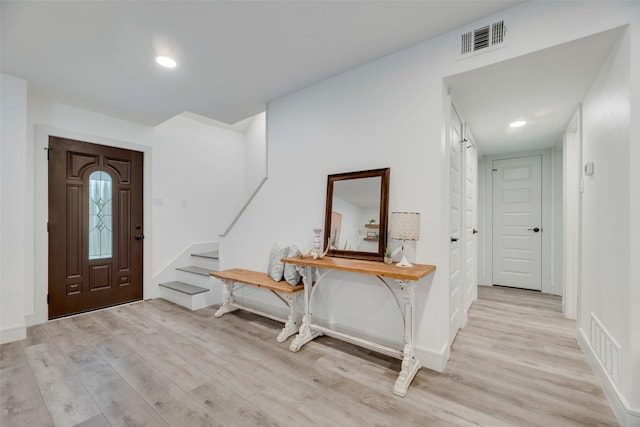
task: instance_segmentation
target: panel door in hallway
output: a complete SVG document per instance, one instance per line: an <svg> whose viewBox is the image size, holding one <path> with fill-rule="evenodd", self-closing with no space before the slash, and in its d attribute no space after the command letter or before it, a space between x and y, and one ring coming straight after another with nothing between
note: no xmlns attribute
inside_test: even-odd
<svg viewBox="0 0 640 427"><path fill-rule="evenodd" d="M464 142L464 245L464 265L463 296L463 308L466 313L473 302L477 297L478 288L478 237L478 188L478 154L476 148L470 140Z"/></svg>
<svg viewBox="0 0 640 427"><path fill-rule="evenodd" d="M462 121L452 104L451 109L449 129L450 173L450 242L449 287L449 344L453 342L458 331L463 325L463 311L461 298L463 294L462 275L462 247L461 243L462 213L462 178L461 157Z"/></svg>
<svg viewBox="0 0 640 427"><path fill-rule="evenodd" d="M493 284L536 290L542 290L541 276L542 220L541 216L542 206L541 173L542 157L539 155L499 160L494 160L492 164L493 188Z"/></svg>
<svg viewBox="0 0 640 427"><path fill-rule="evenodd" d="M143 225L143 153L139 152L50 136L49 143L49 215L48 219L49 241L49 319L117 304L142 299Z"/></svg>

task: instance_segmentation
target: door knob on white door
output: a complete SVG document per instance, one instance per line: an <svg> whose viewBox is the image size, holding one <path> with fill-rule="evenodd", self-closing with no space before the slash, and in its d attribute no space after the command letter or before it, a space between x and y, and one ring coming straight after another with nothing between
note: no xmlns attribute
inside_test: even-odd
<svg viewBox="0 0 640 427"><path fill-rule="evenodd" d="M528 231L534 231L536 233L542 230L538 227L533 227L535 228L529 228Z"/></svg>

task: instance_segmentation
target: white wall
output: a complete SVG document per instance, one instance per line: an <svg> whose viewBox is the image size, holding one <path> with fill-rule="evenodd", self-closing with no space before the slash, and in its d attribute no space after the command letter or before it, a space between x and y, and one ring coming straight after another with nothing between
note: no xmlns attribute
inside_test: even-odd
<svg viewBox="0 0 640 427"><path fill-rule="evenodd" d="M632 325L640 325L640 272L637 263L640 258L640 221L636 220L640 217L640 163L640 120L638 114L640 110L640 82L638 78L640 74L640 32L637 28L640 14L640 5L636 4L635 13L635 25L630 28L631 46L630 77L630 141L628 163L631 165L629 169L630 179L630 211L629 238L630 246L629 250L631 263L629 280L631 285L629 299L630 306L630 329L631 337L629 357L631 361L630 384L630 392L627 396L628 403L634 407L636 412L636 425L640 425L640 367L640 334L634 332L638 329Z"/></svg>
<svg viewBox="0 0 640 427"><path fill-rule="evenodd" d="M447 96L443 78L630 23L636 33L640 32L638 4L631 2L527 2L509 9L509 46L460 61L456 61L456 33L451 33L355 69L275 101L268 107L269 180L251 206L247 209L225 241L225 259L228 267L263 268L273 241L288 242L309 247L311 239L311 229L323 223L326 175L335 173L391 166L390 209L421 211L421 238L417 246L417 261L437 265L436 273L420 283L416 293L417 349L426 367L441 369L447 358L448 300L448 160L444 142ZM399 317L391 307L389 298L358 276L336 274L326 288L332 310L317 306L313 312L320 321L333 322L340 327L354 329L363 335L390 341L398 341ZM624 298L629 298L629 264L618 277L626 282L618 289ZM611 323L629 326L629 316L612 314ZM638 245L627 238L619 250L627 251L630 244L638 260ZM640 49L632 49L633 66L637 71ZM359 296L361 304L358 308L346 307L345 300L355 301ZM624 367L626 376L637 378L628 363ZM621 197L627 197L630 191L628 182ZM636 150L632 159L638 164L640 151ZM635 122L640 122L639 109L635 109ZM375 324L366 323L375 311ZM631 388L626 388L624 392L631 398ZM622 180L629 180L629 168ZM638 242L640 229L634 231ZM589 282L588 287L601 286Z"/></svg>
<svg viewBox="0 0 640 427"><path fill-rule="evenodd" d="M25 189L25 173L27 160L26 147L27 101L26 103L27 86L26 81L2 74L0 85L1 104L0 109L1 124L0 167L0 328L0 343L24 338L26 334L24 312L24 298L23 285L26 279L25 257L27 228L31 225L26 223L25 206L27 197Z"/></svg>
<svg viewBox="0 0 640 427"><path fill-rule="evenodd" d="M11 220L12 233L20 233L9 241L3 232L3 244L12 242L10 251L2 252L2 265L12 265L23 271L19 278L9 269L3 269L1 274L13 274L12 280L2 280L2 313L10 314L14 308L24 306L15 316L28 325L44 322L47 318L46 296L47 292L47 165L45 149L49 134L142 151L145 156L144 197L145 221L144 298L157 297L157 287L152 278L193 243L215 241L244 201L244 136L236 132L218 128L180 116L152 128L27 95L26 82L3 75L3 86L6 79L11 83L2 94L3 150L20 160L9 165L16 170L3 167L2 207L13 206L9 216L1 216ZM6 192L4 186L13 181L5 178L5 172L24 177L24 188L13 185ZM13 325L2 321L2 341L11 340L5 336ZM14 137L5 139L4 130L14 132ZM15 227L16 220L23 221L24 227ZM6 120L11 120L12 126L4 126Z"/></svg>
<svg viewBox="0 0 640 427"><path fill-rule="evenodd" d="M244 166L245 171L244 176L245 188L244 192L245 200L249 198L267 175L267 169L266 154L267 150L266 137L266 113L262 112L253 118L244 134L245 157Z"/></svg>
<svg viewBox="0 0 640 427"><path fill-rule="evenodd" d="M358 68L270 103L268 111L269 180L224 241L227 267L264 268L273 241L295 243L308 250L312 241L311 229L323 225L327 174L391 166L390 209L421 212L421 240L417 243L416 261L437 265L437 272L420 283L416 291L417 352L427 368L443 369L448 355L448 210L448 156L445 144L445 116L448 104L443 78L623 25L630 25L629 37L623 45L626 53L614 59L611 76L623 74L632 96L621 99L632 105L620 130L603 120L601 105L618 106L606 96L620 92L621 84L606 76L590 97L589 140L612 144L612 154L590 142L596 165L596 179L589 184L592 197L604 191L603 181L617 185L624 193L602 195L626 212L613 214L607 206L597 205L595 196L589 200L590 224L583 229L593 243L602 241L605 245L590 246L588 256L602 268L598 281L590 278L583 283L583 314L591 309L601 313L603 323L623 346L619 393L628 408L640 408L640 334L631 334L640 319L639 295L640 271L631 268L631 261L640 259L640 223L629 220L640 215L640 96L640 20L640 2L526 2L509 9L509 46L457 62L455 31ZM366 278L338 273L324 290L331 303L317 309L318 319L389 342L398 342L401 322L388 296ZM97 117L77 109L68 121L54 110L46 124L79 132L154 146L143 127ZM615 243L600 231L612 225L616 237L624 226L629 236ZM5 222L6 203L15 199L2 193L2 218ZM30 177L29 164L34 157L27 142L27 183ZM28 206L34 190L27 188L24 205ZM360 305L347 307L347 300L360 300ZM595 220L604 214L605 226ZM605 286L609 294L598 300ZM624 299L627 308L616 310ZM616 260L609 254L622 254Z"/></svg>
<svg viewBox="0 0 640 427"><path fill-rule="evenodd" d="M551 240L550 288L549 292L556 295L563 295L564 287L564 248L563 244L564 238L564 220L563 197L563 160L562 141L551 150L552 173L551 184L552 219L551 220Z"/></svg>
<svg viewBox="0 0 640 427"><path fill-rule="evenodd" d="M154 249L153 272L154 276L180 252L194 243L215 241L229 223L245 199L244 192L245 148L243 134L218 128L179 116L176 116L154 129L153 136L149 141L153 149L153 219ZM163 205L157 206L158 199L162 199Z"/></svg>
<svg viewBox="0 0 640 427"><path fill-rule="evenodd" d="M578 318L580 330L588 344L591 331L591 316L595 316L602 324L609 335L620 347L619 372L617 383L612 379L613 384L628 405L640 409L640 363L637 357L637 347L640 343L639 323L633 323L632 313L640 308L638 299L632 299L639 282L632 282L632 272L636 271L640 254L630 232L640 216L631 217L631 202L637 203L637 198L632 196L632 186L637 190L639 183L631 178L631 170L638 168L640 157L631 158L631 146L638 146L638 133L631 135L631 123L638 120L638 113L632 118L630 98L632 77L631 72L632 55L637 68L640 37L636 34L639 28L635 27L624 35L619 46L611 55L583 103L583 163L594 162L594 175L584 177L584 191L582 195L582 278L581 311ZM636 421L640 426L640 412ZM636 74L634 84L639 85ZM640 7L636 7L636 12L640 12ZM635 31L633 41L631 34Z"/></svg>
<svg viewBox="0 0 640 427"><path fill-rule="evenodd" d="M486 156L479 155L478 162L478 225L479 230L477 247L478 247L478 257L477 261L478 269L478 285L488 286L492 285L492 267L491 262L487 263L487 258L492 256L492 252L487 253L486 247L487 231L490 227L491 222L491 218L487 218L486 211L487 202L486 201L486 179L484 171L486 166Z"/></svg>

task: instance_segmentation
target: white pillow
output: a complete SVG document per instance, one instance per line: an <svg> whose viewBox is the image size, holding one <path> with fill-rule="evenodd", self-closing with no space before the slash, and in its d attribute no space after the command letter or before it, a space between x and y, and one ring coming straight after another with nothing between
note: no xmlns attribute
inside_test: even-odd
<svg viewBox="0 0 640 427"><path fill-rule="evenodd" d="M268 275L275 281L277 282L282 281L285 267L281 260L287 256L289 250L288 246L282 246L275 243L272 247L269 259L268 270Z"/></svg>
<svg viewBox="0 0 640 427"><path fill-rule="evenodd" d="M299 284L301 279L301 275L296 266L292 264L284 264L284 278L290 285L295 286ZM300 250L294 245L288 247L288 252L287 257L295 257L301 255Z"/></svg>

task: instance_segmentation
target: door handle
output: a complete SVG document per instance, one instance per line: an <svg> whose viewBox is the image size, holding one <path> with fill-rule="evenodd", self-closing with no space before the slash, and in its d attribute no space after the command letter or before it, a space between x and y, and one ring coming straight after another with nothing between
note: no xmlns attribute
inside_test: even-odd
<svg viewBox="0 0 640 427"><path fill-rule="evenodd" d="M535 228L529 228L528 231L534 231L536 233L542 230L538 227L533 227Z"/></svg>
<svg viewBox="0 0 640 427"><path fill-rule="evenodd" d="M478 234L478 230L477 229L473 229L473 233L472 231L473 234Z"/></svg>
<svg viewBox="0 0 640 427"><path fill-rule="evenodd" d="M135 240L141 240L145 237L142 235L135 235Z"/></svg>
<svg viewBox="0 0 640 427"><path fill-rule="evenodd" d="M457 237L453 237L452 235L451 240L451 242L456 242L460 239Z"/></svg>

